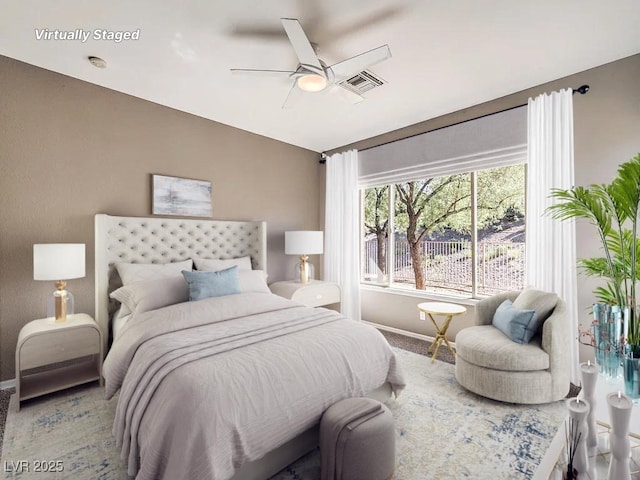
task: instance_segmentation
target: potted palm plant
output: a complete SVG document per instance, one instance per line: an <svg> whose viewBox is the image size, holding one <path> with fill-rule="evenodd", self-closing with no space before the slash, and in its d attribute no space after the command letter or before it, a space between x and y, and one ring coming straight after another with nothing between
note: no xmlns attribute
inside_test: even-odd
<svg viewBox="0 0 640 480"><path fill-rule="evenodd" d="M550 195L557 202L547 209L553 218L564 220L580 218L585 219L595 226L600 239L604 256L579 260L578 266L588 275L603 279L605 284L596 288L593 294L600 304L594 308L594 313L603 310L612 314L620 319L619 328L614 328L612 335L615 347L623 358L623 363L626 393L635 399L640 401L640 386L638 369L640 362L640 312L637 305L636 286L640 272L640 243L637 236L640 205L640 154L619 166L616 176L610 184L594 184L586 187L576 186L569 189L553 189Z"/></svg>

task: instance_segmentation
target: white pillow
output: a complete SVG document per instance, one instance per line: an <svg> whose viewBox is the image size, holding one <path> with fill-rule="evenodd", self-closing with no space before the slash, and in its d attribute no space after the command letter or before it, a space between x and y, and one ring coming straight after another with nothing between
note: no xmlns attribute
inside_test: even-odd
<svg viewBox="0 0 640 480"><path fill-rule="evenodd" d="M241 293L256 292L271 293L266 281L267 275L263 270L252 270L248 271L244 270L239 270L238 275L239 285Z"/></svg>
<svg viewBox="0 0 640 480"><path fill-rule="evenodd" d="M131 312L128 312L126 307L121 306L117 311L113 318L111 327L114 341L118 338L122 330L128 321L132 316Z"/></svg>
<svg viewBox="0 0 640 480"><path fill-rule="evenodd" d="M182 270L193 270L193 261L190 259L185 261L162 264L121 263L115 265L124 286L128 285L135 282L161 279L164 278L179 277L183 279L182 274Z"/></svg>
<svg viewBox="0 0 640 480"><path fill-rule="evenodd" d="M128 309L132 314L136 314L187 301L189 300L189 288L181 273L181 277L173 277L151 280L135 282L120 288L111 293L110 297L120 302L124 308Z"/></svg>
<svg viewBox="0 0 640 480"><path fill-rule="evenodd" d="M194 258L193 260L198 271L220 271L237 265L239 271L248 271L252 270L251 259L250 255L244 257L229 259L212 259Z"/></svg>

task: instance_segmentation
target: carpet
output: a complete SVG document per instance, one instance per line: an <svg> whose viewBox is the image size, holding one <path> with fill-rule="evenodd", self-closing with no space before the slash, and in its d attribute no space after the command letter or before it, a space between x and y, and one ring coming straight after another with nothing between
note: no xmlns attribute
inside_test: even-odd
<svg viewBox="0 0 640 480"><path fill-rule="evenodd" d="M500 403L476 396L461 388L455 380L453 365L437 361L432 363L423 356L399 349L394 349L411 382L400 397L388 403L396 421L397 439L397 461L394 479L404 480L456 478L489 479L530 479L565 415L564 402L540 406L520 406ZM88 479L114 480L127 478L125 465L120 460L111 432L116 400L104 401L102 388L96 386L76 388L31 401L19 413L11 412L7 418L2 459L4 470L15 470L20 460L27 461L31 471L7 473L7 478ZM273 477L272 480L316 480L320 478L319 450L315 450ZM35 460L59 461L63 471L45 474L33 472Z"/></svg>
<svg viewBox="0 0 640 480"><path fill-rule="evenodd" d="M1 455L4 435L4 431L6 420L8 413L8 409L11 395L15 392L15 388L11 388L4 390L0 390L0 453Z"/></svg>
<svg viewBox="0 0 640 480"><path fill-rule="evenodd" d="M399 398L388 402L396 423L397 437L397 457L394 480L460 479L467 478L472 479L511 480L532 478L538 465L566 415L566 408L563 401L547 405L527 406L501 403L475 395L460 387L455 378L453 365L437 361L432 363L422 356L403 350L395 350L410 382ZM270 480L320 479L318 451L313 451Z"/></svg>
<svg viewBox="0 0 640 480"><path fill-rule="evenodd" d="M429 348L431 347L432 343L428 341L393 332L383 330L379 330L391 346L429 357L431 359L432 354L428 352ZM442 345L438 350L436 359L453 364L455 364L455 358L446 345Z"/></svg>

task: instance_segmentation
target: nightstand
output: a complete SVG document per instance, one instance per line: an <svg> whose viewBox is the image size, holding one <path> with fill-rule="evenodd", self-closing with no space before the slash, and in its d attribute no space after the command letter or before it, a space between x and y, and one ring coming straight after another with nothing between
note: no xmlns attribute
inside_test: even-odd
<svg viewBox="0 0 640 480"><path fill-rule="evenodd" d="M293 281L282 281L273 283L269 287L272 293L312 307L323 306L341 302L341 293L340 286L335 283L316 280L312 280L305 284Z"/></svg>
<svg viewBox="0 0 640 480"><path fill-rule="evenodd" d="M58 323L52 318L39 319L27 323L21 330L18 338L15 361L16 367L16 409L19 410L21 401L81 384L97 380L102 384L101 374L103 353L102 346L102 333L93 318L86 314L68 315L66 322ZM38 369L35 374L29 371L34 369ZM78 358L78 362L68 362Z"/></svg>

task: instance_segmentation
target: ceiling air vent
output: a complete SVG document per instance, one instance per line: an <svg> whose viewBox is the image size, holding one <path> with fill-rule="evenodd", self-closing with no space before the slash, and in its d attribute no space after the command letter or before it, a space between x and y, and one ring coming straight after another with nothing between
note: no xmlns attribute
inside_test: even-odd
<svg viewBox="0 0 640 480"><path fill-rule="evenodd" d="M362 94L374 88L381 86L386 82L372 74L371 72L365 70L349 78L338 83L338 85L358 94Z"/></svg>

